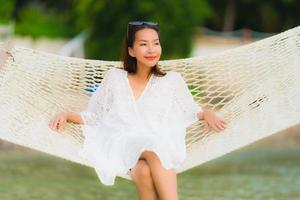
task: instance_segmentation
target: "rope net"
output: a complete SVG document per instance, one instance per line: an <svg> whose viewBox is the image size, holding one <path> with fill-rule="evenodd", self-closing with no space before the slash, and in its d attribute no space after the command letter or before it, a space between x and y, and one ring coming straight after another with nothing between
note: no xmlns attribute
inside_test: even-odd
<svg viewBox="0 0 300 200"><path fill-rule="evenodd" d="M181 73L187 83L194 98L202 107L213 109L228 122L227 128L223 132L205 131L203 121L196 122L187 128L186 142L187 150L187 157L179 172L184 171L278 132L300 123L300 26L287 31L260 41L223 52L212 56L160 61L159 66L164 71L172 70ZM83 142L83 136L79 124L67 123L64 132L60 133L55 132L48 128L49 120L56 114L63 111L78 113L86 108L88 100L101 81L105 71L113 67L121 67L121 63L113 61L91 60L60 56L18 46L14 46L6 52L6 47L1 47L0 58L0 138L4 140L84 165L92 167L77 154ZM126 175L119 175L124 178L131 179Z"/></svg>

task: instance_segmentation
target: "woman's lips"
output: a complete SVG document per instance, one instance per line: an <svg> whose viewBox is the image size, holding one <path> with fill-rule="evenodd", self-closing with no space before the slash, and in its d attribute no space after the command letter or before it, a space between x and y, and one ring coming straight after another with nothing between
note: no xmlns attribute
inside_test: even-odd
<svg viewBox="0 0 300 200"><path fill-rule="evenodd" d="M149 56L145 57L146 59L151 61L156 59L156 56Z"/></svg>

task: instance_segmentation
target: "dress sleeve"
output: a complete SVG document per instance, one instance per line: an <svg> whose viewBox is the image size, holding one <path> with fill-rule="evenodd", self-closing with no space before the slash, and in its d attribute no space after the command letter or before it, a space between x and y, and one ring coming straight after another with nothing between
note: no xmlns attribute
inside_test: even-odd
<svg viewBox="0 0 300 200"><path fill-rule="evenodd" d="M103 78L100 84L89 100L88 104L86 109L81 112L80 113L84 125L95 125L99 123L102 119L105 113L108 112L111 108L112 101L110 99L112 95L111 92L111 70L107 70L104 74Z"/></svg>
<svg viewBox="0 0 300 200"><path fill-rule="evenodd" d="M181 111L184 122L187 126L193 123L194 122L198 121L197 114L198 113L203 111L202 107L196 102L195 101L190 91L189 90L187 85L180 73L176 73L176 79L174 95L174 102L177 104Z"/></svg>

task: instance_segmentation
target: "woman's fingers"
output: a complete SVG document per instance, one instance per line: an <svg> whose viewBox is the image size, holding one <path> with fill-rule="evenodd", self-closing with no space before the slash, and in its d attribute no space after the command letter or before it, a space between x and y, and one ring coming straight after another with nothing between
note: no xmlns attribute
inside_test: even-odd
<svg viewBox="0 0 300 200"><path fill-rule="evenodd" d="M225 124L224 121L220 120L206 120L208 121L204 121L205 130L208 131L210 130L210 127L214 129L215 131L219 132L225 130L226 126L226 122Z"/></svg>
<svg viewBox="0 0 300 200"><path fill-rule="evenodd" d="M64 130L65 122L64 120L61 120L59 125L58 130L60 132Z"/></svg>
<svg viewBox="0 0 300 200"><path fill-rule="evenodd" d="M63 131L65 122L64 119L60 118L59 123L58 121L57 131L59 132Z"/></svg>
<svg viewBox="0 0 300 200"><path fill-rule="evenodd" d="M225 121L222 119L220 119L220 124L221 122L223 126L226 126L227 125L226 121Z"/></svg>
<svg viewBox="0 0 300 200"><path fill-rule="evenodd" d="M51 119L49 123L49 128L55 131L60 132L64 130L65 126L66 122L67 124L67 119L65 115L62 113L60 114L58 114Z"/></svg>
<svg viewBox="0 0 300 200"><path fill-rule="evenodd" d="M221 131L224 130L225 127L220 123L218 122L216 122L216 127L219 128L217 129Z"/></svg>
<svg viewBox="0 0 300 200"><path fill-rule="evenodd" d="M216 120L208 122L209 124L214 130L220 132L218 131L222 131L226 128L225 127L223 124Z"/></svg>
<svg viewBox="0 0 300 200"><path fill-rule="evenodd" d="M223 131L226 127L227 124L225 120L222 118L216 115L215 112L207 112L207 114L205 120L205 127L207 130L207 127L212 127L214 130L220 132L218 131Z"/></svg>
<svg viewBox="0 0 300 200"><path fill-rule="evenodd" d="M216 122L215 121L211 121L210 123L209 121L209 125L216 131L218 131L218 129L216 125Z"/></svg>
<svg viewBox="0 0 300 200"><path fill-rule="evenodd" d="M207 122L205 120L204 122L206 132L207 131L211 130L210 129L210 128Z"/></svg>
<svg viewBox="0 0 300 200"><path fill-rule="evenodd" d="M216 125L219 129L219 130L223 131L226 127L225 123L221 120L219 119L217 119L215 123L216 123Z"/></svg>
<svg viewBox="0 0 300 200"><path fill-rule="evenodd" d="M54 130L56 130L57 131L60 124L60 119L57 117L54 122Z"/></svg>
<svg viewBox="0 0 300 200"><path fill-rule="evenodd" d="M208 118L208 119L205 120L204 123L205 121L205 126L207 130L211 130L209 129L211 128L215 129L214 124L212 120Z"/></svg>
<svg viewBox="0 0 300 200"><path fill-rule="evenodd" d="M227 128L226 127L226 123L224 123L224 122L220 120L217 122L219 126L223 129Z"/></svg>

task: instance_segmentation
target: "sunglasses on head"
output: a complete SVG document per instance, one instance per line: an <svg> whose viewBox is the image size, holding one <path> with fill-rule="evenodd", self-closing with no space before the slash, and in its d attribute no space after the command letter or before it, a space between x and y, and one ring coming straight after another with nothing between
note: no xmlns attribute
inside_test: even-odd
<svg viewBox="0 0 300 200"><path fill-rule="evenodd" d="M139 26L143 25L156 26L159 24L155 22L143 21L132 21L128 23L128 26Z"/></svg>
<svg viewBox="0 0 300 200"><path fill-rule="evenodd" d="M127 28L127 38L128 36L128 31L130 27L135 26L144 26L142 25L151 26L156 26L159 24L155 22L145 21L132 21L128 23Z"/></svg>

